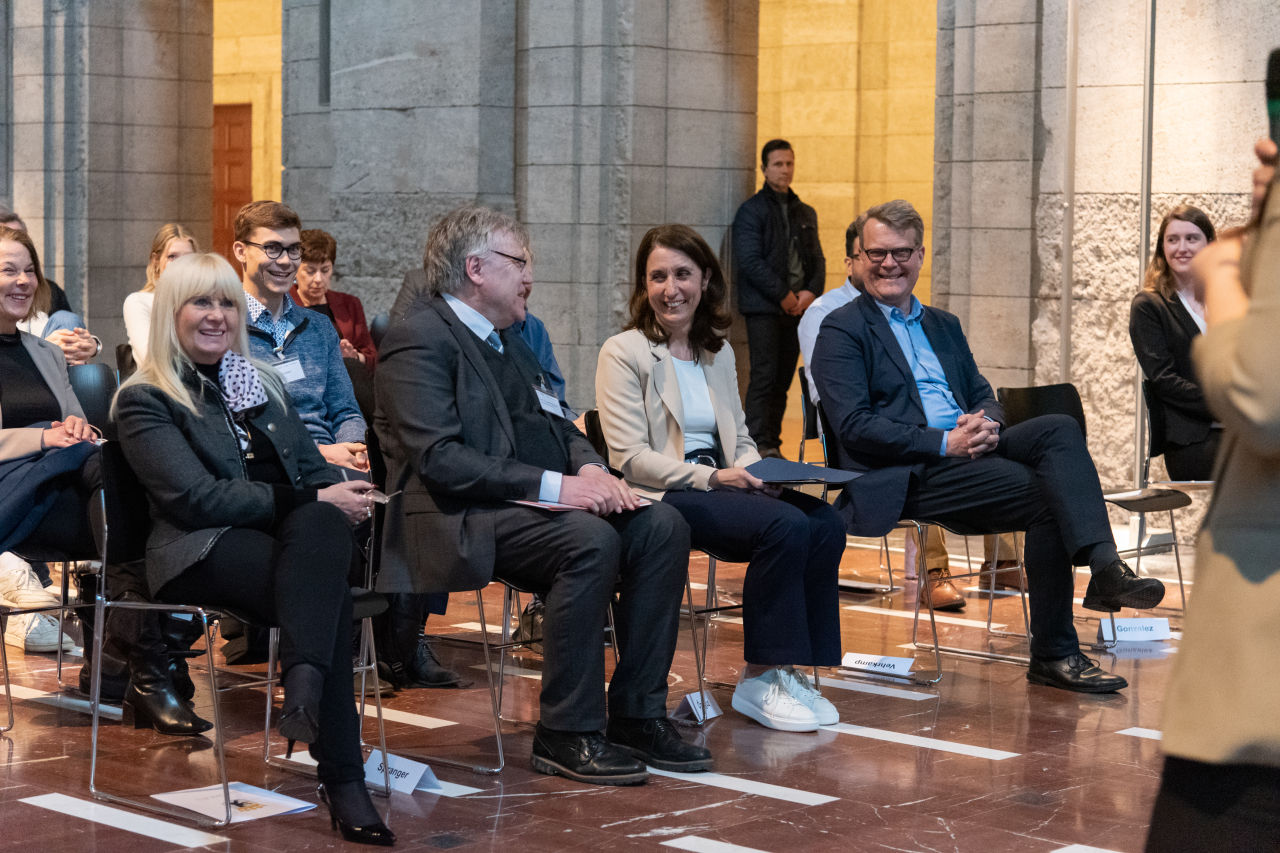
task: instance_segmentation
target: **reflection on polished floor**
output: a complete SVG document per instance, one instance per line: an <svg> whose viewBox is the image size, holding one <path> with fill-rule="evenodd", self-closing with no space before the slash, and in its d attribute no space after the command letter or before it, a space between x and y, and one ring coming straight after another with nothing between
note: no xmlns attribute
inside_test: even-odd
<svg viewBox="0 0 1280 853"><path fill-rule="evenodd" d="M420 793L375 800L400 838L399 849L516 850L625 849L741 850L1050 851L1066 849L1141 850L1161 765L1157 729L1175 641L1135 645L1102 655L1103 666L1127 677L1131 686L1120 695L1085 696L1027 684L1021 666L944 657L944 678L936 688L823 672L824 692L840 710L842 724L810 735L766 730L730 710L700 729L686 729L713 749L716 775L654 776L640 788L591 787L537 774L529 768L530 728L516 723L505 726L506 770L496 777L435 765L448 795ZM0 849L169 850L206 844L208 849L289 851L343 846L316 811L209 830L214 839L179 835L176 824L144 824L88 809L89 717L73 691L59 696L52 655L10 653L18 722L0 746ZM405 691L386 699L388 743L393 754L437 754L482 761L493 759L487 686L478 646L439 641L440 657L472 681L464 689ZM217 778L208 739L167 737L107 722L102 771L122 788L151 793L210 784ZM262 693L224 696L230 778L315 801L308 777L268 767L261 760ZM914 581L889 596L841 596L844 651L908 656ZM966 613L946 616L943 643L1019 651L1016 641L986 638L986 598L970 589ZM521 652L509 665L503 712L514 719L534 720L540 658ZM708 678L733 683L741 663L741 623L730 611L711 625ZM478 617L470 596L455 596L447 616L431 618L432 633L473 638ZM671 681L671 708L696 678L689 633L683 629ZM880 558L874 542L846 550L845 572L876 577ZM742 566L720 564L716 585L729 600L741 589ZM994 602L996 622L1020 628L1019 600L1006 594ZM502 605L499 589L491 586L486 601L491 628ZM1096 618L1076 623L1083 639L1097 633ZM206 687L197 696L197 711L209 718ZM714 696L727 709L732 689L717 687ZM705 560L694 559L693 578L705 579ZM1162 610L1150 615L1169 615L1176 634L1181 613ZM917 651L917 668L931 665L932 657ZM1078 576L1077 596L1088 578Z"/></svg>

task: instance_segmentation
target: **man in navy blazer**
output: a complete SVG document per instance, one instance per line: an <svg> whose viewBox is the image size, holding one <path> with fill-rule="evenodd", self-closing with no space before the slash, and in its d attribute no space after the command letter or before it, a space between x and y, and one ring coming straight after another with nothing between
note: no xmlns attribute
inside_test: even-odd
<svg viewBox="0 0 1280 853"><path fill-rule="evenodd" d="M534 734L533 767L589 784L637 785L647 779L646 764L669 771L707 771L713 762L707 749L684 741L666 715L667 678L675 648L679 606L687 574L690 531L678 512L659 501L643 506L565 416L532 352L511 327L525 318L525 301L532 283L527 230L509 216L478 205L447 213L429 232L423 261L432 295L420 309L391 326L382 342L375 380L377 403L375 426L387 464L387 491L397 495L387 506L378 590L397 593L449 592L481 588L495 577L542 594L545 601L541 717ZM610 680L606 731L605 671L601 629L616 591L615 624L621 656ZM527 505L535 501L579 507L565 511Z"/></svg>
<svg viewBox="0 0 1280 853"><path fill-rule="evenodd" d="M923 220L909 203L899 200L872 207L859 219L860 252L864 254L866 296L830 313L820 328L813 357L813 373L842 466L868 471L842 494L837 505L854 535L884 536L900 518L935 521L973 534L1026 529L1025 563L1029 582L1031 633L1029 681L1081 692L1112 692L1128 685L1123 678L1104 672L1081 653L1072 621L1073 565L1089 565L1092 572L1084 607L1104 612L1158 605L1165 591L1158 579L1137 578L1117 554L1095 468L1077 423L1069 416L1045 415L1005 429L1004 415L988 382L981 376L956 316L924 305L912 295L923 261Z"/></svg>

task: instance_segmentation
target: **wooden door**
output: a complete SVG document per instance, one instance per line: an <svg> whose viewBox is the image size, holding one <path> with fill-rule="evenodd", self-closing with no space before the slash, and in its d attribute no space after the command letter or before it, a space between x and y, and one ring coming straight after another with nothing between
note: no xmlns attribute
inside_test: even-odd
<svg viewBox="0 0 1280 853"><path fill-rule="evenodd" d="M225 104L214 106L213 134L212 250L222 254L234 265L235 261L231 251L234 235L233 227L236 214L241 207L252 200L252 108L250 104Z"/></svg>

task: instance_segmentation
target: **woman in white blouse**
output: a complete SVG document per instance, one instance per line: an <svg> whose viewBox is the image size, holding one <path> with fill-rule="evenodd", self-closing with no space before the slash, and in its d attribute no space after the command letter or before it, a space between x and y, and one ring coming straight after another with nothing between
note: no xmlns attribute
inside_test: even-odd
<svg viewBox="0 0 1280 853"><path fill-rule="evenodd" d="M181 224L167 223L158 230L153 238L149 259L146 269L146 282L141 289L128 295L123 302L123 314L128 340L135 362L140 364L146 356L151 312L153 303L155 282L168 264L177 258L198 251L197 241L192 233Z"/></svg>
<svg viewBox="0 0 1280 853"><path fill-rule="evenodd" d="M837 573L845 542L843 523L828 504L809 495L768 487L745 468L761 458L745 427L733 354L724 337L729 325L724 277L712 250L694 230L681 224L650 229L638 247L628 329L604 342L596 374L596 396L610 460L636 492L673 505L689 522L694 547L710 550L729 560L749 563L743 589L745 666L733 698L733 708L768 727L790 731L809 731L838 722L838 711L796 667L839 664L840 648Z"/></svg>

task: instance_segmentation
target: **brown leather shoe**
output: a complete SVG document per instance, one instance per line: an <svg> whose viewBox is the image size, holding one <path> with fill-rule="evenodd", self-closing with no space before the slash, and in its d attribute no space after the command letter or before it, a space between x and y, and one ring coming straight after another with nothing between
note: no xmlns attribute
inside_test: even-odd
<svg viewBox="0 0 1280 853"><path fill-rule="evenodd" d="M921 583L919 596L922 605L928 605L931 597L933 609L939 611L959 611L965 608L965 600L961 592L952 584L948 568L932 568L928 570L929 576L929 594L930 598L926 598L926 587Z"/></svg>
<svg viewBox="0 0 1280 853"><path fill-rule="evenodd" d="M994 565L990 562L983 563L983 572L990 572L994 569L994 584L996 588L1017 590L1022 588L1022 573L1019 568L1019 562L1014 560L999 560ZM989 588L989 581L985 575L980 580L979 586L984 589Z"/></svg>

